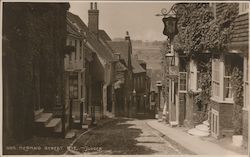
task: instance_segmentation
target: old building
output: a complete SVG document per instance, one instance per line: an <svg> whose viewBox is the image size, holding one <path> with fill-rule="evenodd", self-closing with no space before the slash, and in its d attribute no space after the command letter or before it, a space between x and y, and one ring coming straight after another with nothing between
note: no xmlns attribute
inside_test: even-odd
<svg viewBox="0 0 250 157"><path fill-rule="evenodd" d="M132 55L132 44L130 40L130 35L129 37L128 33L124 40L118 41L109 41L108 43L113 50L119 57L121 62L127 69L124 74L125 74L125 81L122 87L123 95L122 97L124 97L122 101L117 101L117 104L116 104L118 108L117 112L119 113L123 112L126 114L117 114L120 115L132 117L137 117L148 113L149 111L149 97L150 83L150 79L146 74L146 63L138 60L137 58Z"/></svg>
<svg viewBox="0 0 250 157"><path fill-rule="evenodd" d="M244 77L244 90L243 95L244 99L243 112L243 140L246 147L248 135L248 114L249 98L248 75L248 56L249 46L248 48L249 40L249 35L248 31L249 27L249 22L248 15L249 5L246 3L238 3L236 6L238 11L238 15L233 23L234 25L232 37L229 48L228 52L218 54L214 53L213 55L212 68L212 94L211 101L212 105L211 118L211 132L213 136L219 138L233 133L233 125L231 117L234 111L233 106L234 101L233 97L232 86L231 78L233 73L233 68L237 67L242 71L244 71L243 75ZM221 3L223 4L215 4L216 16L219 16L227 4Z"/></svg>
<svg viewBox="0 0 250 157"><path fill-rule="evenodd" d="M66 88L65 86L66 91L65 95L67 103L69 105L66 110L70 119L69 118L70 123L69 123L72 128L74 124L78 125L78 127L82 125L83 123L83 117L85 114L85 119L86 121L87 112L86 99L85 101L86 95L86 80L85 82L86 74L86 63L85 59L86 59L87 48L86 43L87 41L85 35L78 26L74 23L68 18L67 19L67 33L68 31L66 45L74 49L73 50L73 51L67 55L66 56L64 60L66 80Z"/></svg>
<svg viewBox="0 0 250 157"><path fill-rule="evenodd" d="M249 68L248 51L249 34L247 30L249 29L248 9L249 7L247 3L236 3L232 4L222 3L204 4L202 7L208 8L208 20L210 17L210 22L204 21L203 26L207 25L208 33L214 33L211 31L216 27L225 28L228 32L232 27L232 32L226 37L223 33L217 38L228 39L227 44L225 47L215 46L211 48L209 44L217 42L209 38L204 42L197 42L196 38L193 38L194 42L186 43L180 37L174 42L174 54L168 53L164 56L169 68L167 72L168 84L166 85L167 93L169 121L171 125L184 125L191 128L196 127L188 133L194 134L198 132L199 136L203 135L208 136L210 132L213 137L220 138L239 134L242 127L243 145L246 146L248 137L248 106L249 102L248 69ZM233 91L233 87L238 82L232 82L234 70L239 70L239 77L243 72L243 82L235 87L239 89L243 86L243 101L239 101L241 96L236 96L242 93ZM179 24L183 24L178 33L185 37L185 29L192 29L192 24L186 28L185 21L182 23L181 19ZM238 128L235 128L236 120L231 118L237 114L239 118ZM198 8L200 4L185 4L189 7L194 7ZM211 35L199 33L200 37ZM232 19L225 22L225 16ZM242 106L242 110L236 110ZM230 12L228 9L229 5L231 8ZM220 32L226 32L224 29ZM169 49L173 48L169 45ZM232 13L229 16L228 12ZM234 13L236 9L236 16ZM226 43L224 40L222 44Z"/></svg>
<svg viewBox="0 0 250 157"><path fill-rule="evenodd" d="M86 35L86 47L85 68L86 66L85 73L86 93L85 93L86 113L90 115L97 120L101 118L106 116L111 117L115 116L118 112L123 113L125 109L124 108L125 99L120 97L115 94L121 93L120 89L120 85L126 82L124 78L130 75L124 74L127 68L124 64L120 62L119 55L117 56L115 51L112 48L109 43L111 40L107 33L103 30L99 30L99 11L97 8L97 3L91 3L90 5L88 26L76 15L69 12L67 15L72 24L79 28L80 32ZM116 102L120 102L121 100L121 104L119 104L116 108Z"/></svg>
<svg viewBox="0 0 250 157"><path fill-rule="evenodd" d="M3 5L3 34L4 38L3 49L3 78L4 82L3 93L4 93L3 100L3 146L27 139L35 134L44 135L63 135L66 129L65 125L64 112L65 103L64 98L64 67L63 63L65 50L66 34L66 13L69 7L69 3L11 3L5 2Z"/></svg>

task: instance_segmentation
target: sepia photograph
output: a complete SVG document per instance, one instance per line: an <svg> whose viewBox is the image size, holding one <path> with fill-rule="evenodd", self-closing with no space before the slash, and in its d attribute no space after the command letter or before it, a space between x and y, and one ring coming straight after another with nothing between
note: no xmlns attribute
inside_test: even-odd
<svg viewBox="0 0 250 157"><path fill-rule="evenodd" d="M1 121L2 126L1 133L2 138L1 155L109 155L174 155L249 156L249 128L250 92L249 80L250 76L249 43L249 1L78 1L74 0L56 1L21 1L1 0L1 31L2 42L0 46L1 50L1 85L2 90Z"/></svg>

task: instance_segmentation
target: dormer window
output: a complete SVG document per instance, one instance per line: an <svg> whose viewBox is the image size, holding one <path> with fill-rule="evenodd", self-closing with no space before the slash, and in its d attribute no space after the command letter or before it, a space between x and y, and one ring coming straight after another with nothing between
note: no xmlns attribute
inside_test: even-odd
<svg viewBox="0 0 250 157"><path fill-rule="evenodd" d="M120 53L114 53L115 60L119 61L120 59Z"/></svg>
<svg viewBox="0 0 250 157"><path fill-rule="evenodd" d="M239 14L243 14L248 13L249 9L249 4L247 3L239 3Z"/></svg>

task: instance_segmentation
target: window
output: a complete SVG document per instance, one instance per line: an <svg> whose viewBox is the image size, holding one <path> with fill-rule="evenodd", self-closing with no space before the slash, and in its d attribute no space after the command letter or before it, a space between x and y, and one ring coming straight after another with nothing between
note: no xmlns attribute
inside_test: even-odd
<svg viewBox="0 0 250 157"><path fill-rule="evenodd" d="M75 40L75 61L77 58L77 40Z"/></svg>
<svg viewBox="0 0 250 157"><path fill-rule="evenodd" d="M75 75L73 75L69 77L69 97L72 99L77 99L78 97L78 78L77 74Z"/></svg>
<svg viewBox="0 0 250 157"><path fill-rule="evenodd" d="M80 41L80 56L79 56L81 60L82 56L82 41Z"/></svg>
<svg viewBox="0 0 250 157"><path fill-rule="evenodd" d="M247 3L239 3L239 14L243 14L248 12L249 8L249 4Z"/></svg>
<svg viewBox="0 0 250 157"><path fill-rule="evenodd" d="M69 57L69 61L73 60L72 59L72 54L70 53ZM69 42L70 47L71 46L73 45L71 39Z"/></svg>
<svg viewBox="0 0 250 157"><path fill-rule="evenodd" d="M220 96L219 92L220 94L220 74L219 70L220 60L218 58L214 58L213 60L212 71L212 95L216 97L219 97Z"/></svg>
<svg viewBox="0 0 250 157"><path fill-rule="evenodd" d="M186 91L187 89L187 72L179 72L179 85L180 91Z"/></svg>
<svg viewBox="0 0 250 157"><path fill-rule="evenodd" d="M232 69L232 65L231 60L232 60L230 56L225 56L225 67L224 82L224 97L225 99L232 98L232 92L231 79Z"/></svg>

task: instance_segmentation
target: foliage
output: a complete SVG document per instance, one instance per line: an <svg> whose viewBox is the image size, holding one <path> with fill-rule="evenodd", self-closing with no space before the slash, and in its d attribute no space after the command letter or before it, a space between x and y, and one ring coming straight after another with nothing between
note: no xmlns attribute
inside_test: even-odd
<svg viewBox="0 0 250 157"><path fill-rule="evenodd" d="M208 4L200 3L190 3L185 5L184 10L179 10L179 12L184 12L179 15L178 27L179 33L174 40L174 47L175 51L183 51L188 52L190 56L194 56L199 53L201 53L207 50L212 51L217 51L226 49L231 38L230 34L232 33L233 26L233 22L236 17L237 13L237 7L234 6L237 4L232 3L228 4L222 13L214 19L212 8Z"/></svg>
<svg viewBox="0 0 250 157"><path fill-rule="evenodd" d="M198 86L200 86L201 90L201 91L195 98L195 104L197 104L199 109L202 110L202 108L204 112L207 112L208 110L208 106L210 101L211 93L211 82L212 78L211 71L212 70L211 65L211 61L210 59L207 63L206 61L205 63L200 60L198 67L199 65L201 70L200 73L200 79L198 79Z"/></svg>
<svg viewBox="0 0 250 157"><path fill-rule="evenodd" d="M233 94L234 103L233 108L233 115L232 120L234 128L234 134L238 135L242 134L242 115L243 97L243 74L242 70L237 67L236 67L233 69L231 81Z"/></svg>

